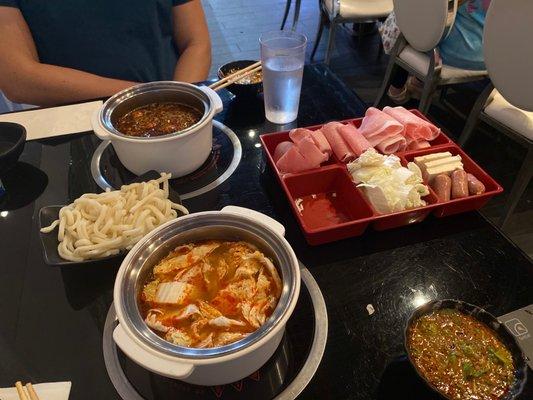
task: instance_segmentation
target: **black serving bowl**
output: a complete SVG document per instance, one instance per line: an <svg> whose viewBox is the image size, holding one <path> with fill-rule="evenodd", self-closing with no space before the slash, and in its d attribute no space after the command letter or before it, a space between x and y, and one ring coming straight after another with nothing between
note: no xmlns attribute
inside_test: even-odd
<svg viewBox="0 0 533 400"><path fill-rule="evenodd" d="M483 309L476 306L459 300L447 299L430 301L414 310L407 323L404 332L404 344L409 361L420 379L443 398L448 398L440 392L419 372L411 356L407 341L409 330L415 320L430 312L442 309L454 309L473 317L493 330L512 355L515 368L515 379L508 392L500 400L511 400L517 398L522 392L527 379L527 366L525 356L517 343L515 338L507 329L504 324L500 323L493 315Z"/></svg>
<svg viewBox="0 0 533 400"><path fill-rule="evenodd" d="M15 123L5 122L0 122L0 177L12 167L14 166L23 150L26 139L26 131L23 126Z"/></svg>
<svg viewBox="0 0 533 400"><path fill-rule="evenodd" d="M247 84L242 84L234 83L226 87L230 92L239 97L253 97L262 92L263 90L263 86L262 82ZM229 74L231 70L239 70L247 67L257 62L256 60L238 60L240 61L235 61L222 65L219 69L217 74L220 80L224 77Z"/></svg>

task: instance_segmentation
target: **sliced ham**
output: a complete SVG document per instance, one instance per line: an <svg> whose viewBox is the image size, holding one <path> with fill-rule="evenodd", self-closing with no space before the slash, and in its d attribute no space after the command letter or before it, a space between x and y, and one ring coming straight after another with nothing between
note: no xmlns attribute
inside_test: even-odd
<svg viewBox="0 0 533 400"><path fill-rule="evenodd" d="M428 141L424 140L412 140L407 147L407 150L416 150L430 147L430 143Z"/></svg>
<svg viewBox="0 0 533 400"><path fill-rule="evenodd" d="M321 130L331 147L334 153L339 160L343 162L349 162L355 159L355 154L351 151L349 147L345 142L338 130L343 124L336 122L331 122L324 125Z"/></svg>
<svg viewBox="0 0 533 400"><path fill-rule="evenodd" d="M310 136L302 139L295 144L298 148L298 149L302 156L312 164L318 166L329 159L328 155L320 151L320 150Z"/></svg>
<svg viewBox="0 0 533 400"><path fill-rule="evenodd" d="M360 127L359 128L359 132L369 141L371 145L375 147L385 139L394 137L399 134L403 134L404 126L391 116L376 108L370 106L366 112Z"/></svg>
<svg viewBox="0 0 533 400"><path fill-rule="evenodd" d="M289 141L283 141L285 142L281 142L276 146L273 157L274 158L274 162L277 163L280 158L292 147L294 146L294 143L293 143Z"/></svg>
<svg viewBox="0 0 533 400"><path fill-rule="evenodd" d="M397 135L387 138L382 141L376 146L379 151L384 154L388 155L399 152L404 151L406 148L407 142L405 138L401 134L397 134Z"/></svg>
<svg viewBox="0 0 533 400"><path fill-rule="evenodd" d="M321 130L317 130L315 131L311 131L311 136L317 146L322 152L327 154L329 159L333 151L331 147Z"/></svg>
<svg viewBox="0 0 533 400"><path fill-rule="evenodd" d="M320 164L314 164L312 163L302 155L296 146L292 146L289 150L282 155L276 163L277 167L281 173L295 173L319 167Z"/></svg>
<svg viewBox="0 0 533 400"><path fill-rule="evenodd" d="M385 107L383 111L394 118L399 122L405 126L405 135L409 143L414 140L421 140L430 141L435 139L440 132L439 128L427 121L417 116L403 107L400 106L396 107Z"/></svg>
<svg viewBox="0 0 533 400"><path fill-rule="evenodd" d="M304 128L295 128L290 131L289 134L290 139L296 144L305 138L309 137L312 135L312 131L308 129Z"/></svg>
<svg viewBox="0 0 533 400"><path fill-rule="evenodd" d="M345 142L354 153L358 157L365 151L372 146L364 136L359 132L355 126L351 124L347 124L342 126L338 128L339 133Z"/></svg>

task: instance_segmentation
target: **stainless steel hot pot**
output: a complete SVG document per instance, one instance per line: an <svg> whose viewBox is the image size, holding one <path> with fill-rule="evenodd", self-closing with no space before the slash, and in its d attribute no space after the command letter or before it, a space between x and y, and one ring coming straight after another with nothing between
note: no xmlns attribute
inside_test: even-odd
<svg viewBox="0 0 533 400"><path fill-rule="evenodd" d="M249 375L261 367L273 354L281 341L286 323L292 313L297 302L300 288L300 271L297 259L290 245L285 239L283 226L269 217L254 211L238 207L227 207L221 211L202 212L188 215L166 223L150 233L132 248L121 265L114 285L114 302L119 323L113 333L114 340L126 355L145 368L158 374L199 385L218 385L236 381ZM179 244L206 239L245 240L255 245L273 260L280 273L283 283L282 295L271 317L259 329L242 340L218 348L197 349L178 346L164 340L148 328L139 312L138 299L146 278L156 263Z"/></svg>

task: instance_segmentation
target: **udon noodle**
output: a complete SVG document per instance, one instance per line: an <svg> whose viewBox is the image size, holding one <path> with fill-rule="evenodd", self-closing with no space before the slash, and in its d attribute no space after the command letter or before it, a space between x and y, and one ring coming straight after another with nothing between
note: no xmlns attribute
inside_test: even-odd
<svg viewBox="0 0 533 400"><path fill-rule="evenodd" d="M72 203L60 209L59 218L49 226L41 229L42 233L49 233L58 227L58 252L61 257L70 261L77 262L89 259L96 259L118 254L121 250L129 250L145 235L158 226L177 217L177 210L188 215L187 209L181 205L174 203L168 199L170 174L162 173L159 179L147 182L137 183L122 186L120 190L112 191L108 190L99 194L84 194Z"/></svg>

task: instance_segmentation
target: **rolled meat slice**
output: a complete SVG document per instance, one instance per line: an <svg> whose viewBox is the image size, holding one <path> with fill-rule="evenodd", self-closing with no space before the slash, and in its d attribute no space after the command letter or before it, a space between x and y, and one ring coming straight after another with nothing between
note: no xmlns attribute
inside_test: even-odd
<svg viewBox="0 0 533 400"><path fill-rule="evenodd" d="M278 170L282 173L295 173L305 171L311 169L316 168L321 164L313 164L301 154L298 148L294 145L287 151L282 155L276 163Z"/></svg>
<svg viewBox="0 0 533 400"><path fill-rule="evenodd" d="M484 193L485 193L486 189L484 184L480 181L473 175L467 172L468 190L470 195L478 195Z"/></svg>
<svg viewBox="0 0 533 400"><path fill-rule="evenodd" d="M280 142L276 147L273 156L274 162L277 163L277 162L290 148L294 146L294 143L289 141L283 141L285 142Z"/></svg>
<svg viewBox="0 0 533 400"><path fill-rule="evenodd" d="M300 153L307 160L312 164L318 167L321 163L326 161L329 159L328 155L320 151L320 150L316 145L311 136L302 139L294 145L296 145Z"/></svg>
<svg viewBox="0 0 533 400"><path fill-rule="evenodd" d="M369 141L371 145L375 147L385 139L397 136L399 134L403 134L404 129L403 125L391 116L376 108L370 106L366 112L360 127L358 129L361 134Z"/></svg>
<svg viewBox="0 0 533 400"><path fill-rule="evenodd" d="M463 198L469 195L467 175L465 171L460 169L456 169L456 170L452 172L451 177L452 182L451 197L452 199Z"/></svg>
<svg viewBox="0 0 533 400"><path fill-rule="evenodd" d="M343 124L336 122L331 122L324 125L321 130L331 147L334 153L339 160L343 162L350 162L356 158L354 153L353 153L340 134L338 130Z"/></svg>
<svg viewBox="0 0 533 400"><path fill-rule="evenodd" d="M406 139L400 134L387 138L380 142L376 147L380 152L387 155L399 152L404 151L406 147Z"/></svg>
<svg viewBox="0 0 533 400"><path fill-rule="evenodd" d="M440 202L450 201L452 181L448 175L444 174L438 174L434 179L431 184L431 186L435 192Z"/></svg>
<svg viewBox="0 0 533 400"><path fill-rule="evenodd" d="M290 131L289 134L290 139L296 144L305 138L311 136L312 132L311 130L304 128L295 128Z"/></svg>
<svg viewBox="0 0 533 400"><path fill-rule="evenodd" d="M432 141L437 137L440 132L439 128L427 121L417 116L403 107L399 106L397 107L385 107L382 111L391 116L406 127L404 133L410 145L411 141L420 140Z"/></svg>
<svg viewBox="0 0 533 400"><path fill-rule="evenodd" d="M355 126L351 124L347 124L342 126L338 128L339 133L349 147L355 154L358 157L365 151L371 147L371 145L365 137L359 132Z"/></svg>
<svg viewBox="0 0 533 400"><path fill-rule="evenodd" d="M410 142L406 149L409 150L416 150L430 147L430 143L428 141L424 140L414 140Z"/></svg>
<svg viewBox="0 0 533 400"><path fill-rule="evenodd" d="M315 131L311 131L311 136L317 146L322 152L327 154L329 158L333 152L331 147L326 138L321 130L317 130Z"/></svg>

